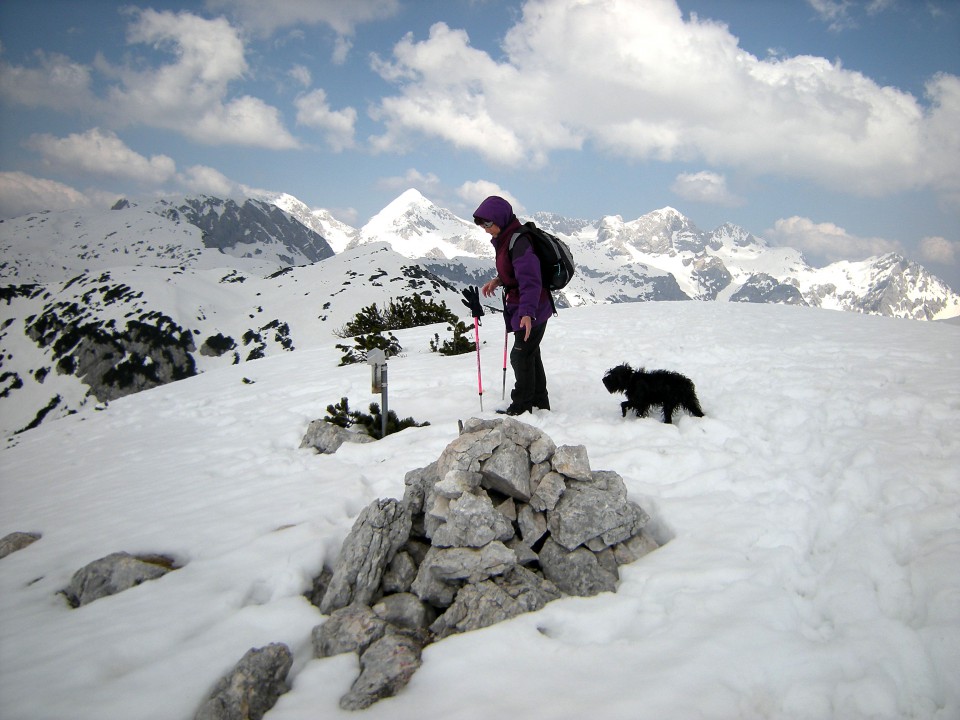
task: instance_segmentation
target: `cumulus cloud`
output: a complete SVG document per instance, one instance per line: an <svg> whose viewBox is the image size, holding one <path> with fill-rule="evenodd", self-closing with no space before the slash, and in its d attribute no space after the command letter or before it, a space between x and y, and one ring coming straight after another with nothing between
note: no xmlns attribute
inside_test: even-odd
<svg viewBox="0 0 960 720"><path fill-rule="evenodd" d="M379 188L393 192L399 193L411 188L417 189L421 194L431 199L438 198L444 192L444 187L438 176L433 173L424 174L415 169L410 168L401 176L393 176L381 178L377 183Z"/></svg>
<svg viewBox="0 0 960 720"><path fill-rule="evenodd" d="M463 201L464 205L469 207L471 213L487 196L496 195L502 197L508 201L513 208L515 214L525 212L524 206L518 201L516 197L493 182L485 180L477 180L463 183L456 191L456 195Z"/></svg>
<svg viewBox="0 0 960 720"><path fill-rule="evenodd" d="M960 243L950 241L940 236L922 237L919 246L921 257L924 261L943 264L954 264L960 257Z"/></svg>
<svg viewBox="0 0 960 720"><path fill-rule="evenodd" d="M34 177L21 172L0 172L0 218L11 218L42 210L62 210L89 207L92 203L85 194L67 185L55 181Z"/></svg>
<svg viewBox="0 0 960 720"><path fill-rule="evenodd" d="M671 190L685 200L731 207L742 205L744 200L731 192L727 187L725 175L704 171L693 173L685 173L679 174L671 186Z"/></svg>
<svg viewBox="0 0 960 720"><path fill-rule="evenodd" d="M35 54L37 64L33 68L13 65L0 61L0 97L10 102L30 107L45 107L60 111L91 111L97 103L91 91L92 75L89 68L74 62L60 54L47 54L39 50Z"/></svg>
<svg viewBox="0 0 960 720"><path fill-rule="evenodd" d="M121 83L111 89L110 100L123 117L150 125L176 130L202 143L254 145L274 149L296 148L299 144L284 127L278 110L259 99L250 96L228 97L228 84L243 77L248 68L244 55L244 45L237 31L223 18L208 20L186 12L174 13L146 9L140 11L128 30L128 43L145 44L170 50L175 58L173 62L145 70L130 65L117 70Z"/></svg>
<svg viewBox="0 0 960 720"><path fill-rule="evenodd" d="M674 0L528 0L518 21L510 28L496 57L471 46L468 33L437 23L421 41L408 34L396 44L390 58L374 58L374 69L398 90L378 103L372 114L386 129L371 142L376 151L404 151L417 135L437 138L501 164L545 162L551 153L592 144L616 156L642 160L685 161L732 167L757 175L772 174L805 179L852 194L879 196L909 189L933 188L939 194L960 186L960 149L947 128L960 125L959 79L949 74L930 80L926 105L909 93L876 82L827 59L809 56L759 58L742 49L726 25L694 16L685 19Z"/></svg>
<svg viewBox="0 0 960 720"><path fill-rule="evenodd" d="M132 151L115 133L94 128L82 134L71 134L65 138L58 138L48 134L37 134L30 137L27 146L40 153L47 165L69 172L92 173L103 176L132 180L145 184L162 184L175 174L175 163L169 156L155 155L149 158Z"/></svg>
<svg viewBox="0 0 960 720"><path fill-rule="evenodd" d="M303 125L319 129L325 133L325 138L331 149L337 152L352 147L354 143L354 133L357 116L356 109L349 107L334 112L328 105L325 90L318 89L300 96L294 101L297 109L297 123Z"/></svg>
<svg viewBox="0 0 960 720"><path fill-rule="evenodd" d="M186 189L192 192L223 198L245 194L242 187L228 178L216 169L200 165L190 167L178 177L179 183Z"/></svg>
<svg viewBox="0 0 960 720"><path fill-rule="evenodd" d="M898 242L876 237L865 238L852 235L843 228L832 223L816 223L807 218L795 216L777 220L773 228L766 231L765 235L772 243L800 249L811 262L832 262L840 260L858 260L891 252L903 253L903 249Z"/></svg>
<svg viewBox="0 0 960 720"><path fill-rule="evenodd" d="M400 8L399 0L292 0L284 0L280 2L265 2L261 0L207 0L206 7L215 10L226 10L232 13L251 31L264 36L272 35L277 29L290 26L323 24L327 25L340 35L353 35L356 26L362 23L389 18L397 14Z"/></svg>
<svg viewBox="0 0 960 720"><path fill-rule="evenodd" d="M135 123L172 130L204 144L240 144L276 149L297 148L299 142L285 129L279 111L258 98L248 96L230 97L229 83L242 79L248 71L243 42L237 30L222 18L208 20L187 12L173 13L144 9L135 11L127 32L127 43L133 47L144 45L172 57L171 61L153 67L136 59L115 67L99 56L94 67L83 66L62 56L39 54L34 68L0 64L0 96L21 105L48 107L65 112L83 112L98 117L103 125L121 126ZM99 96L92 90L94 68L109 82L106 92Z"/></svg>

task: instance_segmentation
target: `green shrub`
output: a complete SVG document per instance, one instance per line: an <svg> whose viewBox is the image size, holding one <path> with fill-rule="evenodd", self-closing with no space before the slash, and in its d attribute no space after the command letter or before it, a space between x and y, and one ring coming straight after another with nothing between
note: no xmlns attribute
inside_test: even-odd
<svg viewBox="0 0 960 720"><path fill-rule="evenodd" d="M374 402L369 405L370 414L365 414L358 411L350 411L347 397L342 397L339 403L327 406L328 417L323 420L343 428L359 425L367 434L376 439L382 439L382 427L383 417L379 404ZM429 425L429 422L418 423L411 417L400 420L394 411L389 410L387 414L386 434L389 435L409 427L421 427Z"/></svg>
<svg viewBox="0 0 960 720"><path fill-rule="evenodd" d="M474 352L476 348L475 342L469 338L469 328L465 325L463 321L458 321L454 326L448 326L447 330L452 331L453 335L452 339L444 340L441 344L439 334L434 334L434 340L430 341L430 351L449 356Z"/></svg>
<svg viewBox="0 0 960 720"><path fill-rule="evenodd" d="M345 338L394 330L423 326L441 322L456 323L458 319L442 300L439 304L431 299L425 300L419 293L395 300L391 298L383 310L374 303L364 308L355 315L353 319L335 332L338 337Z"/></svg>
<svg viewBox="0 0 960 720"><path fill-rule="evenodd" d="M338 343L335 347L344 353L340 362L340 366L366 362L369 350L382 349L387 357L398 355L403 349L396 337L390 332L387 337L376 333L365 335L359 335L354 338L354 347Z"/></svg>

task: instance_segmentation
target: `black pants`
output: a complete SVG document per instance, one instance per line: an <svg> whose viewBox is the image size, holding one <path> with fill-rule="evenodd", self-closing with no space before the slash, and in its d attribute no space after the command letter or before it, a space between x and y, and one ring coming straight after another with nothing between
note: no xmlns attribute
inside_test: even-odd
<svg viewBox="0 0 960 720"><path fill-rule="evenodd" d="M524 329L514 333L514 343L510 356L511 365L515 375L515 386L511 393L511 407L523 411L530 410L534 407L546 409L550 407L545 374L541 358L540 347L547 323L532 328L529 339L524 340Z"/></svg>

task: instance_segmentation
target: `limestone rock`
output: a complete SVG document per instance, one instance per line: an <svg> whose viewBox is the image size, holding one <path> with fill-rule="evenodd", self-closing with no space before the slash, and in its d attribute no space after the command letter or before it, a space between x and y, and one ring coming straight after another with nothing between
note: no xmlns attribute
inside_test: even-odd
<svg viewBox="0 0 960 720"><path fill-rule="evenodd" d="M572 550L594 538L600 538L604 547L625 541L640 531L649 518L637 505L626 499L626 491L621 478L615 473L595 473L597 482L571 483L547 518L548 528L553 539L568 550Z"/></svg>
<svg viewBox="0 0 960 720"><path fill-rule="evenodd" d="M369 603L378 591L384 571L400 547L408 540L411 527L411 519L404 505L393 499L375 501L362 511L345 541L333 572L333 577L320 605L321 612L328 613L352 603Z"/></svg>
<svg viewBox="0 0 960 720"><path fill-rule="evenodd" d="M68 586L63 592L72 607L80 607L103 597L109 596L139 585L145 581L157 579L170 571L170 567L146 561L125 552L117 552L94 561L77 571L72 577Z"/></svg>
<svg viewBox="0 0 960 720"><path fill-rule="evenodd" d="M565 446L557 447L551 462L556 471L569 478L576 480L591 480L591 473L586 449L583 445L575 446Z"/></svg>
<svg viewBox="0 0 960 720"><path fill-rule="evenodd" d="M422 647L417 640L409 636L390 633L374 643L360 656L361 672L348 693L340 699L340 707L345 710L358 710L366 708L382 698L393 696L408 683L410 678L421 664Z"/></svg>
<svg viewBox="0 0 960 720"><path fill-rule="evenodd" d="M365 433L346 429L322 419L310 422L300 445L301 449L311 447L324 454L334 454L344 442L357 443L367 443L372 442L376 439Z"/></svg>
<svg viewBox="0 0 960 720"><path fill-rule="evenodd" d="M519 446L511 441L504 441L493 453L490 458L480 464L480 469L483 475L483 486L522 501L528 501L531 495L530 480L530 473L531 465L528 453Z"/></svg>
<svg viewBox="0 0 960 720"><path fill-rule="evenodd" d="M13 532L0 539L0 560L13 552L23 549L42 537L39 533L21 532Z"/></svg>
<svg viewBox="0 0 960 720"><path fill-rule="evenodd" d="M398 593L385 596L373 606L372 610L379 617L391 625L401 629L414 631L421 630L427 627L434 613L412 593Z"/></svg>
<svg viewBox="0 0 960 720"><path fill-rule="evenodd" d="M482 628L524 613L540 609L548 602L561 596L559 589L551 582L522 567L513 566L504 576L465 586L458 594L454 603L431 625L431 629L439 639L448 635Z"/></svg>
<svg viewBox="0 0 960 720"><path fill-rule="evenodd" d="M494 507L486 493L482 496L466 493L449 502L447 520L432 533L432 544L436 547L465 547L480 548L495 540L507 540L513 536L513 529L509 520Z"/></svg>
<svg viewBox="0 0 960 720"><path fill-rule="evenodd" d="M260 720L275 703L280 695L287 691L285 680L292 664L292 653L286 645L277 643L262 648L249 650L231 671L218 682L211 694L195 715L195 720Z"/></svg>
<svg viewBox="0 0 960 720"><path fill-rule="evenodd" d="M332 656L347 652L361 652L385 634L388 625L371 608L365 605L354 604L339 609L333 612L325 623L314 628L311 634L315 657L319 658Z"/></svg>
<svg viewBox="0 0 960 720"><path fill-rule="evenodd" d="M540 562L545 577L553 582L563 593L576 596L590 596L607 591L615 591L618 577L602 566L594 553L584 547L580 547L570 552L549 538L539 553Z"/></svg>

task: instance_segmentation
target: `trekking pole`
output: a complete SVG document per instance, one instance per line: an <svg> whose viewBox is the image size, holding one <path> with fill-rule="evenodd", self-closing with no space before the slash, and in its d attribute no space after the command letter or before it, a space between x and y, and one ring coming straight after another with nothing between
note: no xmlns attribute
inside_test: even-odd
<svg viewBox="0 0 960 720"><path fill-rule="evenodd" d="M483 393L479 333L480 318L484 312L479 300L479 288L475 286L471 286L461 291L464 296L463 304L469 308L473 316L475 335L475 342L477 353L477 366L478 388L480 403L480 410L483 411L482 398Z"/></svg>
<svg viewBox="0 0 960 720"><path fill-rule="evenodd" d="M481 367L480 349L479 330L479 318L474 316L475 343L477 351L477 365L478 387L478 391L480 403L480 410L483 411L482 397L483 393Z"/></svg>
<svg viewBox="0 0 960 720"><path fill-rule="evenodd" d="M507 348L509 331L505 328L504 350L503 355L503 372L502 395L502 400L505 400L505 391L507 371Z"/></svg>

